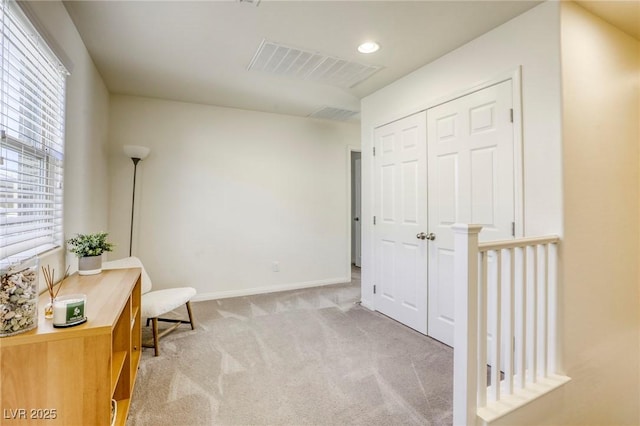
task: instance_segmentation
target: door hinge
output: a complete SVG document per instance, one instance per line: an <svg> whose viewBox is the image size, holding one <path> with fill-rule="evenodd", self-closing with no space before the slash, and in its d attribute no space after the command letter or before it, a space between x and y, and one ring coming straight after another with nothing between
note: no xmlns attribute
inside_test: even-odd
<svg viewBox="0 0 640 426"><path fill-rule="evenodd" d="M512 222L511 231L513 237L515 237L515 222Z"/></svg>
<svg viewBox="0 0 640 426"><path fill-rule="evenodd" d="M514 121L514 110L512 109L510 109L510 122L513 123Z"/></svg>
<svg viewBox="0 0 640 426"><path fill-rule="evenodd" d="M373 225L376 225L376 216L373 216Z"/></svg>
<svg viewBox="0 0 640 426"><path fill-rule="evenodd" d="M374 146L373 148L373 156L377 155L376 154L376 150Z"/></svg>
<svg viewBox="0 0 640 426"><path fill-rule="evenodd" d="M373 294L376 294L376 285L373 285Z"/></svg>

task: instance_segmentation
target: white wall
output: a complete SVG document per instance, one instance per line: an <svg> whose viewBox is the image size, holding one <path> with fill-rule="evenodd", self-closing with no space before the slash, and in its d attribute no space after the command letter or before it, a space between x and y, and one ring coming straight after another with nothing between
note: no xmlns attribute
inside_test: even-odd
<svg viewBox="0 0 640 426"><path fill-rule="evenodd" d="M118 248L111 258L126 256L128 252L132 175L133 165L120 148L127 143L151 147L151 156L139 163L136 208L136 221L133 252L143 260L157 288L188 284L198 289L198 299L231 296L349 280L349 250L348 145L359 146L359 128L356 124L342 123L145 98L113 95L110 102L111 188L110 228ZM273 261L279 262L280 272L271 271Z"/></svg>
<svg viewBox="0 0 640 426"><path fill-rule="evenodd" d="M35 24L43 29L59 54L70 62L71 74L67 79L66 103L64 192L64 233L66 239L77 233L97 232L103 230L108 231L108 179L107 134L108 112L108 92L89 55L74 25L62 3L58 1L46 1L42 2L26 2L27 12L36 20ZM65 250L60 249L41 257L41 265L50 264L56 271L58 276L64 272ZM71 265L73 273L77 268L77 259L67 252L67 263Z"/></svg>
<svg viewBox="0 0 640 426"><path fill-rule="evenodd" d="M561 133L559 43L559 4L548 1L418 70L402 79L364 99L362 104L363 196L363 218L373 217L373 179L372 162L373 128L431 106L434 102L522 66L522 87L524 174L524 235L541 235L562 232L561 147ZM365 305L372 307L373 265L373 227L370 220L363 220L362 298Z"/></svg>

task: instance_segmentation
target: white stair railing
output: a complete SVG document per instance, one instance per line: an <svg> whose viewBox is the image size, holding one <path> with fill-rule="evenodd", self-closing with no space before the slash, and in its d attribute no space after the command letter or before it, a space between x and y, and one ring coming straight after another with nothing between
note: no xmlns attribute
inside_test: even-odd
<svg viewBox="0 0 640 426"><path fill-rule="evenodd" d="M488 423L547 393L571 379L558 373L557 294L557 236L519 239L479 244L478 237L481 225L453 225L455 256L454 264L455 308L454 360L454 425L475 425L480 420Z"/></svg>

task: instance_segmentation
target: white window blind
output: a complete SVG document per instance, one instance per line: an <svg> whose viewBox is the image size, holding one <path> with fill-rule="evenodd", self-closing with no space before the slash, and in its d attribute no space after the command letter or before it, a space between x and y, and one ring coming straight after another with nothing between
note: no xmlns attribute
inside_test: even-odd
<svg viewBox="0 0 640 426"><path fill-rule="evenodd" d="M14 1L0 0L0 225L0 262L12 256L29 256L63 245L62 219L63 205L64 114L66 70L45 43Z"/></svg>

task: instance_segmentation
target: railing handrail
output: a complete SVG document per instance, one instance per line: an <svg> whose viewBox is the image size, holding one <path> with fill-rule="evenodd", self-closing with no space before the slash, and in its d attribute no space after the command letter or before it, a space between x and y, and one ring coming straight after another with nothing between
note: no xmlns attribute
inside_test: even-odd
<svg viewBox="0 0 640 426"><path fill-rule="evenodd" d="M478 244L478 251L483 252L494 250L509 249L534 245L553 244L560 242L560 237L556 235L548 235L550 236L534 237L528 237L510 240L492 241L481 243Z"/></svg>
<svg viewBox="0 0 640 426"><path fill-rule="evenodd" d="M454 239L454 284L455 312L454 343L453 425L468 426L490 422L526 404L570 380L558 373L557 346L557 268L559 236L552 235L479 243L478 239L482 226L471 224L453 224L452 228ZM487 387L487 370L491 366L491 385ZM487 360L490 349L491 361ZM513 384L517 376L519 383ZM490 303L493 307L489 315Z"/></svg>

